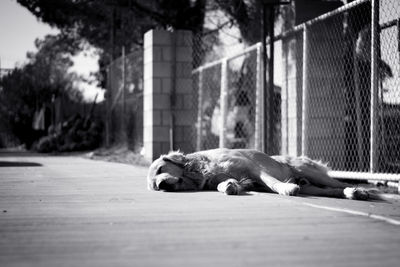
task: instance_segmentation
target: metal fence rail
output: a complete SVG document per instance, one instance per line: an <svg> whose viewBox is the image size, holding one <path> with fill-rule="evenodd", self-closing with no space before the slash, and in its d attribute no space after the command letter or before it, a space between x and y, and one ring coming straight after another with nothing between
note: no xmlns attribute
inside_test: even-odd
<svg viewBox="0 0 400 267"><path fill-rule="evenodd" d="M322 160L329 163L333 170L332 175L345 178L400 180L400 121L400 61L399 34L400 2L393 0L359 0L343 6L333 11L299 25L279 35L274 41L282 43L282 57L275 59L275 64L283 66L281 88L276 86L274 116L279 118L274 122L275 128L274 135L275 153L304 155ZM198 110L196 121L197 132L196 141L197 149L204 149L216 147L248 147L261 148L263 126L262 107L257 101L261 96L260 44L256 44L240 54L203 65L192 71L198 96L197 100ZM246 134L241 135L242 128Z"/></svg>

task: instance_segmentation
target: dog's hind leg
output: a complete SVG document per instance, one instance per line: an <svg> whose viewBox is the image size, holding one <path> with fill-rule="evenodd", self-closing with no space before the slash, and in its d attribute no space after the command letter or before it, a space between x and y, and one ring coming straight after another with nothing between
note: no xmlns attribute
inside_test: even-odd
<svg viewBox="0 0 400 267"><path fill-rule="evenodd" d="M268 188L277 193L281 195L286 195L290 196L297 195L297 192L298 194L300 188L297 184L291 183L282 182L268 174L263 171L261 171L260 176L261 180L265 183Z"/></svg>
<svg viewBox="0 0 400 267"><path fill-rule="evenodd" d="M303 177L306 177L311 183L316 185L330 187L335 188L339 188L343 189L349 186L348 184L342 182L335 179L331 177L326 173L320 172L322 173L309 173L305 172L306 175Z"/></svg>
<svg viewBox="0 0 400 267"><path fill-rule="evenodd" d="M304 163L297 166L296 166L295 170L298 176L305 178L315 185L336 188L341 188L343 189L349 186L347 184L330 177L325 169L317 165L319 163L312 162L312 164L302 162Z"/></svg>
<svg viewBox="0 0 400 267"><path fill-rule="evenodd" d="M305 178L315 185L322 186L337 188L344 188L348 187L348 185L337 180L333 178L328 175L329 168L325 165L318 161L312 160L306 157L296 157L274 156L273 158L278 161L286 164L290 166L294 172L294 176L298 177Z"/></svg>
<svg viewBox="0 0 400 267"><path fill-rule="evenodd" d="M338 198L345 198L344 189L340 188L323 188L319 187L309 184L301 186L300 187L299 194L304 195L316 196L320 196Z"/></svg>

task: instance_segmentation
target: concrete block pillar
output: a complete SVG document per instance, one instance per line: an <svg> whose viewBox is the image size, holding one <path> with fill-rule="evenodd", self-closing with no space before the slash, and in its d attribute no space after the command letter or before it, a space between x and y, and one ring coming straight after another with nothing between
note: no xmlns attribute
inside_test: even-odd
<svg viewBox="0 0 400 267"><path fill-rule="evenodd" d="M192 93L192 80L191 76L192 66L192 36L190 31L178 31L170 32L162 30L151 30L146 33L144 37L144 147L146 159L153 160L157 158L162 154L168 153L171 149L179 149L185 152L191 152L192 148L191 141L195 110Z"/></svg>

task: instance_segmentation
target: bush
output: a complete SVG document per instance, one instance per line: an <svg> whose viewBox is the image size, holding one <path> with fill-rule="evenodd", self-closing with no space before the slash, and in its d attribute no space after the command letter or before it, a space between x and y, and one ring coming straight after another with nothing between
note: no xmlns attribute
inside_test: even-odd
<svg viewBox="0 0 400 267"><path fill-rule="evenodd" d="M89 117L83 118L78 114L77 114L66 121L49 127L47 136L41 138L36 145L36 150L43 153L54 152L62 152L79 151L95 149L101 144L102 130L102 123Z"/></svg>

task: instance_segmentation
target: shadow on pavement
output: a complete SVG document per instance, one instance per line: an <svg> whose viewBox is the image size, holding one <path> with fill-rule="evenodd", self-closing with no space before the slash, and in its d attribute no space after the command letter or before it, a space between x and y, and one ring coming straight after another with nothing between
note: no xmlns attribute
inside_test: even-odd
<svg viewBox="0 0 400 267"><path fill-rule="evenodd" d="M33 162L25 162L7 161L0 161L0 167L38 167L43 166L42 164Z"/></svg>

